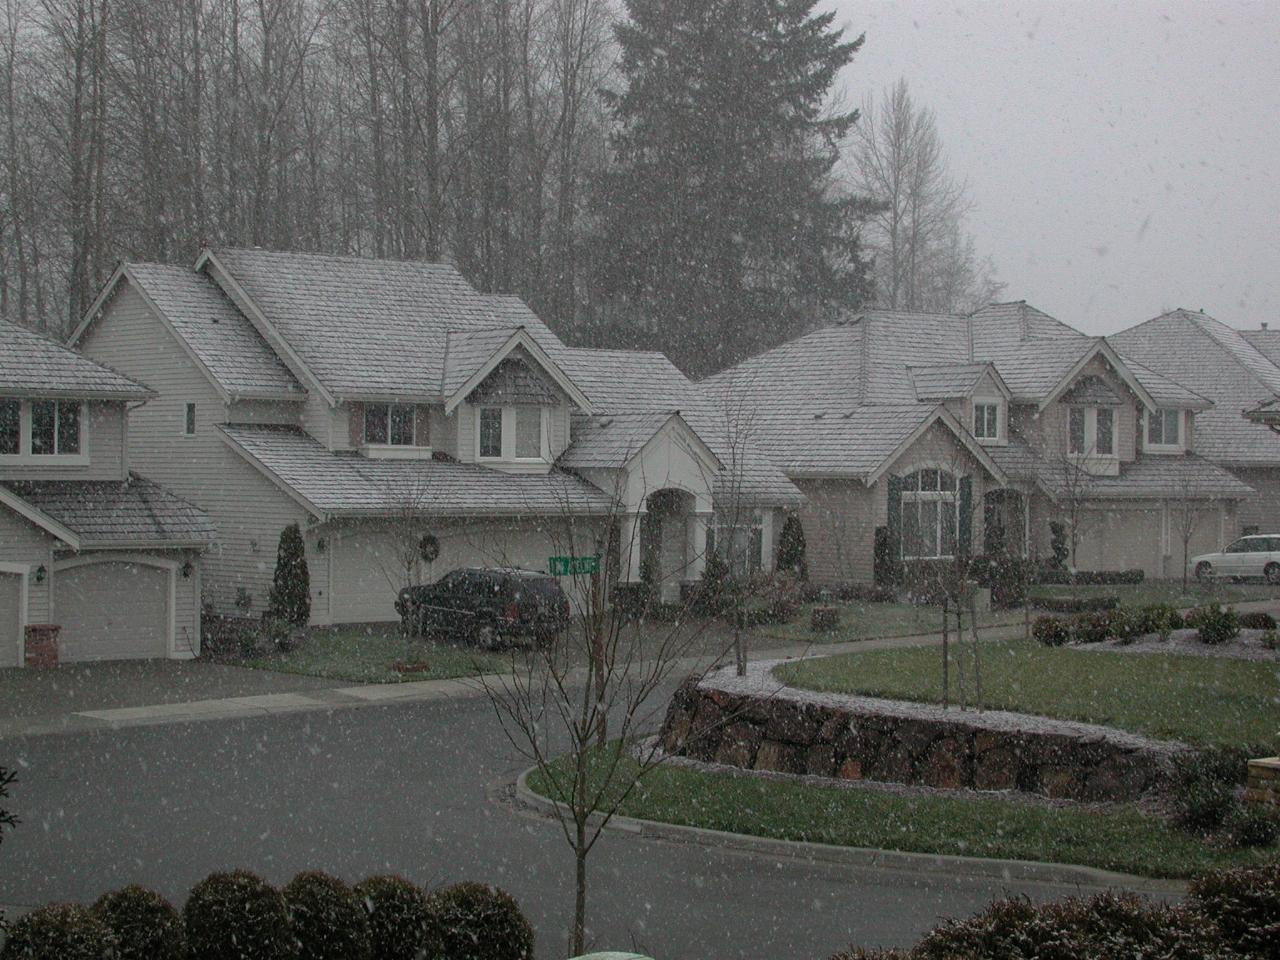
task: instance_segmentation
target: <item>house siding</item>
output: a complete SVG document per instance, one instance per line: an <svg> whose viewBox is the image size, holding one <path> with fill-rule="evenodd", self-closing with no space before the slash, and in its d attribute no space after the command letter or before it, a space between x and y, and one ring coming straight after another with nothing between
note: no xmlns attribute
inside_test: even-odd
<svg viewBox="0 0 1280 960"><path fill-rule="evenodd" d="M814 583L865 582L873 578L873 551L878 499L884 499L884 491L868 487L855 480L831 479L795 479L795 483L805 497L805 502L797 511L805 537L810 577Z"/></svg>
<svg viewBox="0 0 1280 960"><path fill-rule="evenodd" d="M133 287L126 282L81 345L84 354L148 385L160 395L133 411L128 432L130 461L136 470L207 512L216 530L216 543L203 560L202 595L218 612L235 613L237 592L242 587L252 598L251 613L263 610L274 567L275 550L279 531L290 522L306 521L307 512L229 447L218 428L232 412L268 416L271 404L240 402L227 406L205 375ZM182 435L186 403L196 403L196 435Z"/></svg>
<svg viewBox="0 0 1280 960"><path fill-rule="evenodd" d="M1231 473L1254 489L1254 495L1241 502L1237 518L1237 528L1230 533L1240 532L1246 526L1257 527L1259 533L1280 533L1280 467L1265 467L1243 468L1228 467Z"/></svg>
<svg viewBox="0 0 1280 960"><path fill-rule="evenodd" d="M11 511L6 506L0 506L0 561L29 565L31 569L27 578L28 592L28 623L43 623L49 621L54 547L57 542L52 536L23 517ZM43 583L37 583L33 570L42 564L48 572Z"/></svg>
<svg viewBox="0 0 1280 960"><path fill-rule="evenodd" d="M300 405L296 403L264 400L237 400L227 405L226 423L273 424L300 426Z"/></svg>
<svg viewBox="0 0 1280 960"><path fill-rule="evenodd" d="M126 449L126 418L128 414L125 403L114 401L87 401L88 417L86 431L88 464L59 465L55 463L4 464L0 469L5 478L15 480L30 479L120 480L127 479L129 465Z"/></svg>

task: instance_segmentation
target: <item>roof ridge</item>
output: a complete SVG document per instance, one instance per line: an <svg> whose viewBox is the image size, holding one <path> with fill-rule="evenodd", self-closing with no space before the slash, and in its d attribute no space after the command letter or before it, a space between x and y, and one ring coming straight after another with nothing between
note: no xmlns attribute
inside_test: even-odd
<svg viewBox="0 0 1280 960"><path fill-rule="evenodd" d="M407 258L361 256L356 254L333 254L311 251L288 250L260 247L215 246L207 248L216 254L221 253L264 255L339 262L368 264L372 263L400 265L443 267L461 276L456 265L444 260L426 260ZM479 296L490 296L476 291Z"/></svg>

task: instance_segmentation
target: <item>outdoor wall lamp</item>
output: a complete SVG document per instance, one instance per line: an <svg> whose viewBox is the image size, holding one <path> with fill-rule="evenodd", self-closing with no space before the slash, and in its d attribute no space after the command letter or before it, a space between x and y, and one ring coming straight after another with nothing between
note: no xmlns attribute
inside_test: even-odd
<svg viewBox="0 0 1280 960"><path fill-rule="evenodd" d="M38 583L43 583L47 574L47 568L43 565L39 565L35 571L35 581Z"/></svg>
<svg viewBox="0 0 1280 960"><path fill-rule="evenodd" d="M316 550L318 554L324 554L327 546L327 540L323 537L319 537L316 542Z"/></svg>
<svg viewBox="0 0 1280 960"><path fill-rule="evenodd" d="M182 565L181 570L182 577L185 579L189 579L194 571L194 566L189 560Z"/></svg>

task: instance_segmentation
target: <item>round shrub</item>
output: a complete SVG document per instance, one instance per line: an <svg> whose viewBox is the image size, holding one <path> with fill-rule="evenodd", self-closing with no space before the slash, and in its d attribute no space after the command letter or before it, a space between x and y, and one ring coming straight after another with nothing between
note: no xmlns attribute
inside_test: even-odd
<svg viewBox="0 0 1280 960"><path fill-rule="evenodd" d="M183 910L190 960L278 960L296 957L296 945L290 930L288 912L282 895L258 876L246 870L212 873L193 888Z"/></svg>
<svg viewBox="0 0 1280 960"><path fill-rule="evenodd" d="M1066 644L1070 638L1070 629L1066 622L1060 618L1048 616L1038 616L1033 623L1033 637L1042 645L1054 647Z"/></svg>
<svg viewBox="0 0 1280 960"><path fill-rule="evenodd" d="M450 960L534 960L534 932L514 898L500 889L479 883L463 882L437 891L430 898L431 906L443 938L444 954Z"/></svg>
<svg viewBox="0 0 1280 960"><path fill-rule="evenodd" d="M118 942L118 960L183 960L188 956L185 929L181 916L169 901L157 893L137 885L129 885L119 890L103 894L91 909L113 932Z"/></svg>
<svg viewBox="0 0 1280 960"><path fill-rule="evenodd" d="M1280 634L1275 630L1270 630L1263 633L1263 635L1259 638L1262 645L1269 650L1280 650Z"/></svg>
<svg viewBox="0 0 1280 960"><path fill-rule="evenodd" d="M116 939L110 928L92 912L79 905L56 903L41 907L21 917L10 925L4 948L0 953L1 960L111 960L115 957Z"/></svg>
<svg viewBox="0 0 1280 960"><path fill-rule="evenodd" d="M1104 642L1112 637L1112 623L1113 611L1098 611L1076 615L1071 620L1071 631L1072 637L1076 642L1089 644Z"/></svg>
<svg viewBox="0 0 1280 960"><path fill-rule="evenodd" d="M1167 641L1172 631L1183 628L1184 624L1183 617L1176 608L1166 604L1153 604L1143 608L1140 613L1141 629L1143 634L1156 634L1163 640Z"/></svg>
<svg viewBox="0 0 1280 960"><path fill-rule="evenodd" d="M1199 640L1206 644L1215 645L1224 643L1238 636L1240 627L1238 615L1234 609L1229 607L1224 610L1219 604L1213 603L1199 607L1190 612L1187 617L1187 625L1195 627L1198 631Z"/></svg>
<svg viewBox="0 0 1280 960"><path fill-rule="evenodd" d="M352 888L338 879L322 872L312 871L298 874L282 891L289 913L292 932L297 943L299 960L367 960L371 954L368 916L361 901Z"/></svg>
<svg viewBox="0 0 1280 960"><path fill-rule="evenodd" d="M1272 958L1276 956L1276 946L1280 941L1280 861L1274 860L1269 863L1251 867L1210 871L1195 878L1188 887L1187 905L1217 927L1222 943L1243 957Z"/></svg>
<svg viewBox="0 0 1280 960"><path fill-rule="evenodd" d="M1117 608L1109 613L1109 627L1111 637L1123 643L1131 643L1145 632L1143 619L1139 612L1124 608Z"/></svg>
<svg viewBox="0 0 1280 960"><path fill-rule="evenodd" d="M1238 620L1240 628L1268 631L1273 631L1277 629L1277 622L1274 616L1264 611L1250 611L1239 614Z"/></svg>
<svg viewBox="0 0 1280 960"><path fill-rule="evenodd" d="M363 903L367 917L372 956L380 960L417 960L439 956L441 952L441 937L428 897L418 886L403 878L394 876L374 876L357 883L353 891Z"/></svg>
<svg viewBox="0 0 1280 960"><path fill-rule="evenodd" d="M1227 815L1224 824L1224 830L1231 843L1238 847L1265 848L1274 845L1280 837L1280 818L1273 812L1255 805L1241 804Z"/></svg>
<svg viewBox="0 0 1280 960"><path fill-rule="evenodd" d="M1247 764L1235 750L1206 750L1180 756L1175 761L1172 795L1177 823L1187 830L1204 833L1218 830L1240 805L1237 788L1242 778L1247 775Z"/></svg>

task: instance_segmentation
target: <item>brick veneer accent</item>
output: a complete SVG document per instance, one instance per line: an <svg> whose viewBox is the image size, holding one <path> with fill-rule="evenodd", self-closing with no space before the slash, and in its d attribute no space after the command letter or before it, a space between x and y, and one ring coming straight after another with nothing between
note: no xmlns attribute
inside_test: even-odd
<svg viewBox="0 0 1280 960"><path fill-rule="evenodd" d="M749 769L945 788L1016 791L1075 801L1127 801L1160 792L1169 781L1171 758L1188 748L1181 744L1157 741L1109 728L994 711L961 711L933 706L811 692L769 683L772 664L751 664L754 675L739 679L724 671L684 682L672 698L661 733L662 748L670 754Z"/></svg>
<svg viewBox="0 0 1280 960"><path fill-rule="evenodd" d="M58 648L59 624L28 624L25 629L24 642L25 662L28 667L48 667L57 666L59 662Z"/></svg>
<svg viewBox="0 0 1280 960"><path fill-rule="evenodd" d="M1245 798L1250 802L1280 807L1280 757L1249 760L1248 766L1248 779Z"/></svg>

